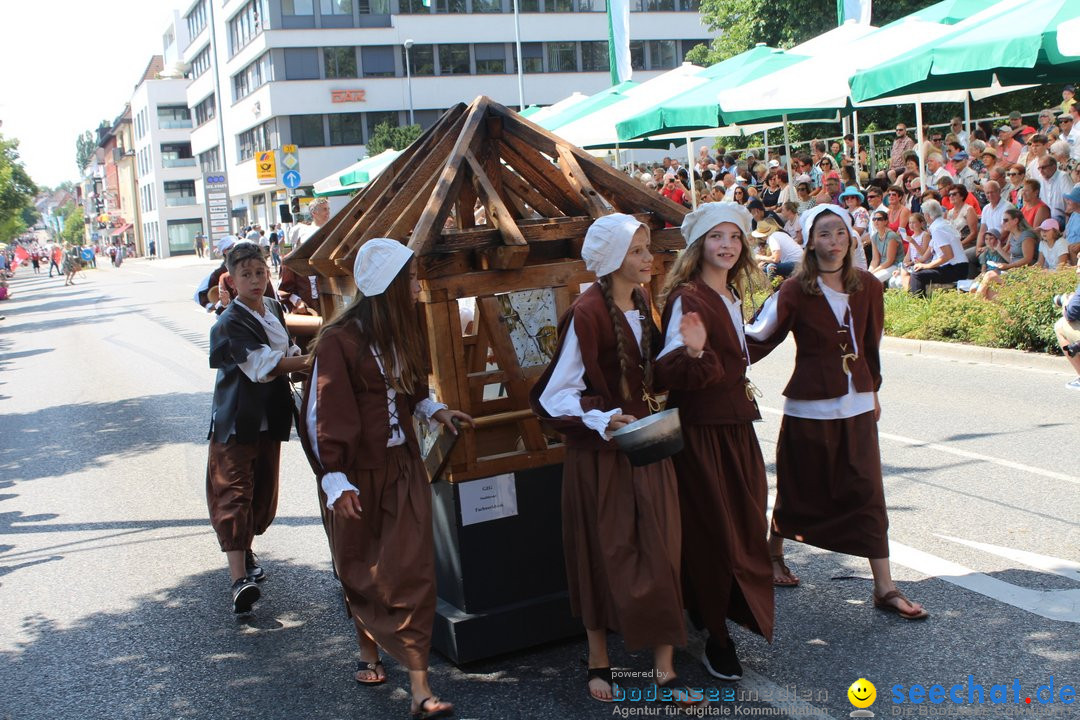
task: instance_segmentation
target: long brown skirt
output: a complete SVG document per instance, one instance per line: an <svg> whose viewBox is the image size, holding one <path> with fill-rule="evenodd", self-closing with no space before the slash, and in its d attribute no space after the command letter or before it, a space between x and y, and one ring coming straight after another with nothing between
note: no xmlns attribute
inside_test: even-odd
<svg viewBox="0 0 1080 720"><path fill-rule="evenodd" d="M832 551L875 559L888 558L888 520L884 495L877 425L872 411L850 418L835 420L813 420L784 415L777 445L777 495L771 528L780 536Z"/></svg>
<svg viewBox="0 0 1080 720"><path fill-rule="evenodd" d="M666 460L643 467L633 467L623 453L613 450L596 451L568 448L565 457L562 493L563 539L571 608L589 630L609 629L623 634L625 646L631 651L663 644L684 645L686 638L680 582L680 526L677 485L670 461Z"/></svg>
<svg viewBox="0 0 1080 720"><path fill-rule="evenodd" d="M280 442L272 439L269 432L261 432L257 443L247 444L237 442L234 434L225 444L211 439L209 447L206 482L207 501L211 523L216 533L222 551L247 550L251 548L253 537L264 533L273 521L277 509Z"/></svg>
<svg viewBox="0 0 1080 720"><path fill-rule="evenodd" d="M713 638L721 641L727 637L726 619L730 619L771 640L774 626L774 596L771 567L766 539L767 480L761 451L752 423L683 426L685 449L673 458L678 483L682 524L682 574L684 598L692 617L700 617Z"/></svg>
<svg viewBox="0 0 1080 720"><path fill-rule="evenodd" d="M344 591L348 608L358 627L366 630L387 653L409 670L427 670L436 603L436 592L430 485L420 460L406 444L386 449L386 465L378 470L355 470L348 479L358 489L362 515L358 522L328 511L324 515L334 564ZM325 506L325 494L319 489L320 502Z"/></svg>

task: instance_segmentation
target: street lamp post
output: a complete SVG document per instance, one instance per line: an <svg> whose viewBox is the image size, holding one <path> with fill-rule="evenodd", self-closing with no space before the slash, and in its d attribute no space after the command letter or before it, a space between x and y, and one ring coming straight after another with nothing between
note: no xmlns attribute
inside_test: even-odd
<svg viewBox="0 0 1080 720"><path fill-rule="evenodd" d="M412 89L411 84L410 49L415 42L411 39L406 39L403 44L405 52L405 66L407 78L408 97L409 107L409 125L415 124L414 117L414 109Z"/></svg>

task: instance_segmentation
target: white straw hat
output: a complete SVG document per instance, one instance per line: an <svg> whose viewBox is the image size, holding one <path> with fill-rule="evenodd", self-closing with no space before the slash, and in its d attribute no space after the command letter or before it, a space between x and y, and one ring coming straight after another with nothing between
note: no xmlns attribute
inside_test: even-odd
<svg viewBox="0 0 1080 720"><path fill-rule="evenodd" d="M354 262L353 275L357 288L362 295L368 297L381 294L414 255L413 251L399 241L387 238L373 238L362 245Z"/></svg>
<svg viewBox="0 0 1080 720"><path fill-rule="evenodd" d="M645 225L629 214L613 213L596 219L587 231L581 253L587 269L592 272L599 278L616 271L622 264L636 231Z"/></svg>

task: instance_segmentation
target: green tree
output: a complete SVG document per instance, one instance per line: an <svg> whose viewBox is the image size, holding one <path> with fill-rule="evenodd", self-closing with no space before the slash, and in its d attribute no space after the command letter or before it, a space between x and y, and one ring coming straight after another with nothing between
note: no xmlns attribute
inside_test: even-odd
<svg viewBox="0 0 1080 720"><path fill-rule="evenodd" d="M19 157L18 150L19 140L5 138L0 133L0 240L7 241L16 236L36 221L37 216L33 203L37 188L26 171Z"/></svg>
<svg viewBox="0 0 1080 720"><path fill-rule="evenodd" d="M84 245L85 236L85 216L84 209L80 206L75 206L69 203L65 208L63 212L64 220L63 228L60 234L60 240L78 246Z"/></svg>
<svg viewBox="0 0 1080 720"><path fill-rule="evenodd" d="M388 121L383 121L376 126L366 146L369 157L375 156L387 149L403 150L422 135L422 129L420 125L395 126Z"/></svg>
<svg viewBox="0 0 1080 720"><path fill-rule="evenodd" d="M76 160L78 173L81 175L93 156L97 148L97 141L95 132L88 130L76 139ZM103 120L102 124L106 124Z"/></svg>

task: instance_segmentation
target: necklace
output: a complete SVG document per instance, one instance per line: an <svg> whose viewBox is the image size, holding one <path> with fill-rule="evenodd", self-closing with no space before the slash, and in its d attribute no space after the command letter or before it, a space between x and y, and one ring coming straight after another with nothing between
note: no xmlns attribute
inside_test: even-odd
<svg viewBox="0 0 1080 720"><path fill-rule="evenodd" d="M839 272L843 269L842 265L835 269L829 270L819 269L819 274L831 274Z"/></svg>

